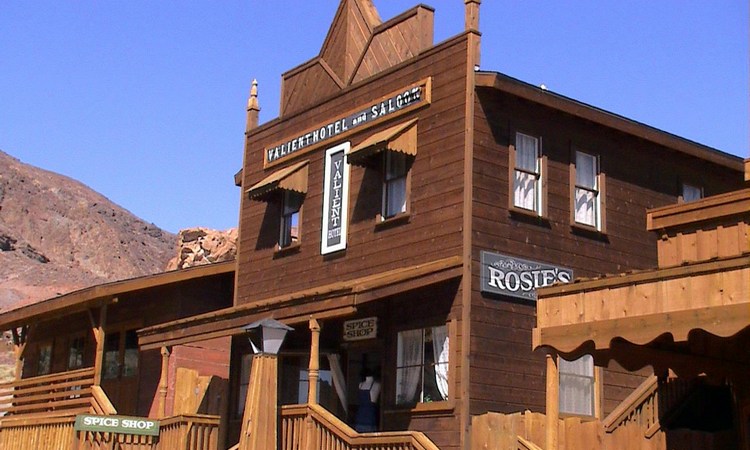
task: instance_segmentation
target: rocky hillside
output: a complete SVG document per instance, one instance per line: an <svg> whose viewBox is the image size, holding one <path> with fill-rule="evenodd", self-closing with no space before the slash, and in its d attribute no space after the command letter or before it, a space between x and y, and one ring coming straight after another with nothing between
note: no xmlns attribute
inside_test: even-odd
<svg viewBox="0 0 750 450"><path fill-rule="evenodd" d="M169 261L177 252L177 237L143 221L77 181L54 173L30 166L0 151L0 313L20 306L91 285L163 271Z"/></svg>

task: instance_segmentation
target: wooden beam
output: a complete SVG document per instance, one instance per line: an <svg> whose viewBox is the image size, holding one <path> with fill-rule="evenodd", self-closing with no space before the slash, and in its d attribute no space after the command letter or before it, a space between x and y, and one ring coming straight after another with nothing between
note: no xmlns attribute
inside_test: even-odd
<svg viewBox="0 0 750 450"><path fill-rule="evenodd" d="M546 354L546 426L545 449L558 449L558 433L559 411L559 375L557 363L557 356L553 354Z"/></svg>
<svg viewBox="0 0 750 450"><path fill-rule="evenodd" d="M26 347L29 327L28 325L21 327L14 327L12 330L12 334L14 347L15 365L15 380L21 380L22 376L24 361L24 355Z"/></svg>
<svg viewBox="0 0 750 450"><path fill-rule="evenodd" d="M108 304L103 304L100 309L99 320L92 330L96 341L96 348L94 366L95 370L94 375L94 386L100 386L102 377L104 350L105 332L104 328L106 325Z"/></svg>

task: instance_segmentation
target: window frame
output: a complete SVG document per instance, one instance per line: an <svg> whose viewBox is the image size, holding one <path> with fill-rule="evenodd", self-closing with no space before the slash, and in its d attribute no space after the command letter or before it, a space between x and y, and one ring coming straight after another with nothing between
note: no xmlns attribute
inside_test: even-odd
<svg viewBox="0 0 750 450"><path fill-rule="evenodd" d="M77 333L69 336L67 341L66 370L76 370L85 367L86 363L87 337L86 333ZM73 345L80 340L81 348L76 347L75 349L80 352L80 363L75 364L71 364L72 353L74 349Z"/></svg>
<svg viewBox="0 0 750 450"><path fill-rule="evenodd" d="M378 216L378 222L387 222L399 219L410 214L411 169L412 158L408 154L386 150L383 153L381 167L381 205L380 212ZM399 212L389 214L388 208L390 204L388 197L389 191L388 187L403 179L403 206ZM389 178L389 164L395 157L401 159L403 164L403 172L399 171L398 175Z"/></svg>
<svg viewBox="0 0 750 450"><path fill-rule="evenodd" d="M54 340L46 340L39 343L37 347L36 370L36 376L48 375L52 373L54 354ZM48 350L48 358L46 362L47 367L42 370L42 363L43 365L42 357L46 350Z"/></svg>
<svg viewBox="0 0 750 450"><path fill-rule="evenodd" d="M397 332L395 345L396 349L395 368L394 378L396 381L390 398L396 408L402 409L421 410L448 409L453 406L453 397L451 393L455 391L452 374L455 369L455 353L450 344L455 334L453 322L443 324L422 326L416 328L402 329ZM433 354L433 362L428 362L425 358L425 352L422 351L421 360L418 365L399 365L400 346L402 333L421 331L421 344L423 351L428 344L425 340L425 331L439 327L444 328L448 345L448 360L442 363L437 361L438 357ZM446 398L435 400L425 400L425 373L435 373L434 369L428 372L425 370L428 365L434 367L444 364L447 370L446 389ZM406 401L398 402L399 391L398 387L399 377L399 370L408 367L420 367L419 387L415 395L419 398Z"/></svg>
<svg viewBox="0 0 750 450"><path fill-rule="evenodd" d="M558 386L558 404L559 416L565 417L601 418L601 402L602 388L601 384L602 376L601 368L596 366L592 354L585 354L571 361L558 356L557 358ZM589 393L591 397L590 414L574 411L568 411L564 410L563 405L564 400L563 395L563 376L570 377L575 377L581 379L589 380ZM563 371L564 362L574 363L585 357L589 357L591 364L591 374L582 375Z"/></svg>
<svg viewBox="0 0 750 450"><path fill-rule="evenodd" d="M284 250L297 247L301 244L302 209L304 201L304 196L296 192L287 190L280 191L279 212L279 233L277 243L277 250ZM296 237L293 232L294 228L294 219L296 215ZM287 213L287 208L291 203L297 209L291 208Z"/></svg>
<svg viewBox="0 0 750 450"><path fill-rule="evenodd" d="M686 203L698 201L705 197L704 187L697 184L686 182L682 182L680 188L680 194L678 197L678 203ZM686 195L687 189L694 189L698 194L698 198L690 198Z"/></svg>
<svg viewBox="0 0 750 450"><path fill-rule="evenodd" d="M606 223L606 177L602 167L602 163L600 155L574 148L571 152L570 169L570 220L572 228L587 231L591 231L600 234L606 234L607 230ZM594 193L595 198L593 204L594 224L584 222L577 221L577 193L579 189ZM592 158L594 162L593 167L593 174L594 186L592 187L578 183L578 154L587 156Z"/></svg>
<svg viewBox="0 0 750 450"><path fill-rule="evenodd" d="M509 145L509 187L508 206L510 211L535 217L544 218L548 217L547 201L548 203L547 186L548 171L547 166L547 157L544 153L543 148L543 140L540 135L528 133L517 129L514 133L514 139L513 144ZM532 209L516 204L516 188L517 190L516 175L518 171L535 177L534 186L534 204ZM519 136L530 138L535 140L536 144L535 149L535 168L533 172L518 166L519 156Z"/></svg>

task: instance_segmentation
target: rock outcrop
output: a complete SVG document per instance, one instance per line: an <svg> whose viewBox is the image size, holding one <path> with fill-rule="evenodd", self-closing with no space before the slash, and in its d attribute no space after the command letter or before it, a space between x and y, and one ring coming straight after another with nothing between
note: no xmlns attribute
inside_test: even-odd
<svg viewBox="0 0 750 450"><path fill-rule="evenodd" d="M167 270L183 269L189 267L236 259L237 229L233 228L225 231L220 231L199 227L182 230L179 232L178 245L178 255L167 263Z"/></svg>

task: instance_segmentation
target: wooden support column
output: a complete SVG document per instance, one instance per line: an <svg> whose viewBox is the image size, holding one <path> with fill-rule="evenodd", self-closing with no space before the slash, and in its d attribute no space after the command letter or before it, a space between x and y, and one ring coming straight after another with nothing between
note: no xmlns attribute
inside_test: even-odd
<svg viewBox="0 0 750 450"><path fill-rule="evenodd" d="M104 304L101 306L98 323L94 323L93 318L89 311L90 319L92 322L92 328L96 343L96 348L94 364L95 371L94 376L94 386L101 386L102 372L103 368L104 350L105 332L104 328L106 324L107 312L108 305Z"/></svg>
<svg viewBox="0 0 750 450"><path fill-rule="evenodd" d="M13 329L12 334L14 347L15 363L15 379L19 381L22 377L24 357L24 354L26 346L26 340L29 327L27 325L22 327Z"/></svg>
<svg viewBox="0 0 750 450"><path fill-rule="evenodd" d="M558 448L559 404L559 375L556 355L552 354L546 354L546 432L545 449L553 450Z"/></svg>
<svg viewBox="0 0 750 450"><path fill-rule="evenodd" d="M169 357L171 352L171 347L167 346L163 346L160 351L162 359L161 364L161 373L159 385L159 396L158 417L162 418L166 417L166 407L168 388Z"/></svg>
<svg viewBox="0 0 750 450"><path fill-rule="evenodd" d="M277 448L277 417L278 413L277 394L278 359L276 355L264 354L255 354L253 359L243 417L239 446L238 450L271 450Z"/></svg>
<svg viewBox="0 0 750 450"><path fill-rule="evenodd" d="M319 358L319 343L321 327L316 319L311 318L309 322L309 328L311 332L311 341L310 356L308 372L308 404L317 404L317 393L319 374L319 369L320 365Z"/></svg>

